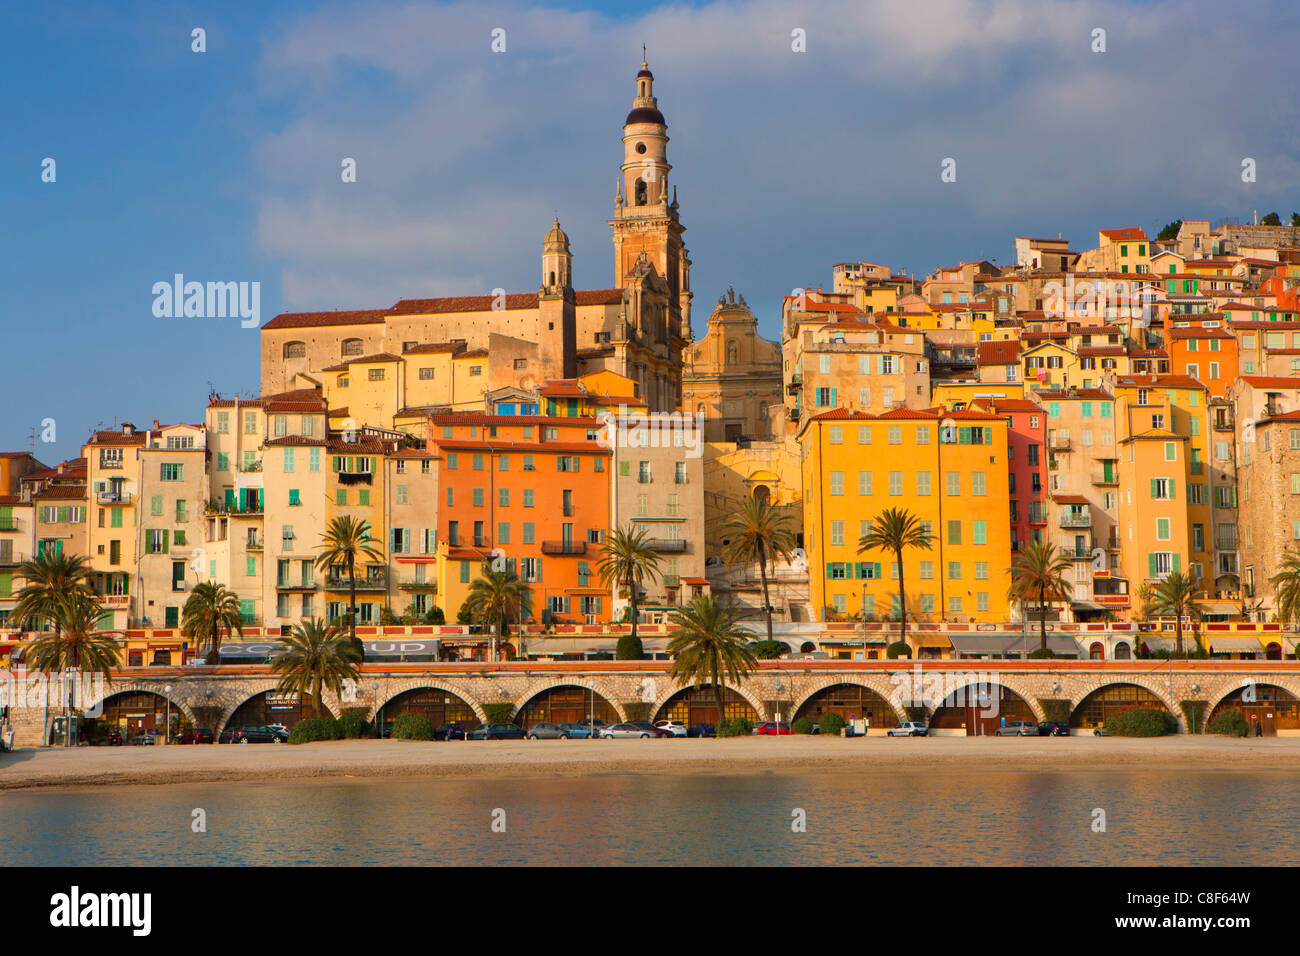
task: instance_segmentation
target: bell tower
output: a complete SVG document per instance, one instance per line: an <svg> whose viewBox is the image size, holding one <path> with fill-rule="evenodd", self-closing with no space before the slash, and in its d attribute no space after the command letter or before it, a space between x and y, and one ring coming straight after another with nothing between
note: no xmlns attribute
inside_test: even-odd
<svg viewBox="0 0 1300 956"><path fill-rule="evenodd" d="M690 340L690 259L682 239L684 228L680 223L675 188L670 191L669 176L672 168L667 159L667 125L653 92L654 77L644 59L636 76L636 92L623 128L623 159L616 193L614 217L610 222L615 250L615 285L626 289L628 277L643 252L669 289L669 324L674 335Z"/></svg>

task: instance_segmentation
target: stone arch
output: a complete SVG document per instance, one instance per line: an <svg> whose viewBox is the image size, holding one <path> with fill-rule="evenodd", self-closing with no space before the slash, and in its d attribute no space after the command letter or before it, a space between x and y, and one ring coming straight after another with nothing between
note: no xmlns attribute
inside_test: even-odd
<svg viewBox="0 0 1300 956"><path fill-rule="evenodd" d="M112 698L125 693L148 693L168 701L178 710L192 726L196 723L193 712L181 696L176 695L177 686L173 685L173 694L168 694L163 691L165 684L159 685L150 681L131 681L126 683L116 682L111 685L104 683L102 694L93 695L83 709L88 710L101 707Z"/></svg>
<svg viewBox="0 0 1300 956"><path fill-rule="evenodd" d="M875 693L885 700L900 722L908 720L906 712L896 699L894 693L895 685L890 681L863 677L858 675L821 676L805 687L805 691L791 712L798 714L813 696L831 687L843 684L862 687Z"/></svg>
<svg viewBox="0 0 1300 956"><path fill-rule="evenodd" d="M750 687L742 687L725 681L721 684L726 689L730 690L742 697L753 709L760 719L765 719L767 709ZM667 687L665 691L659 694L655 701L651 706L651 720L655 717L672 697L685 690L690 689L693 685L689 683L683 685L666 680Z"/></svg>
<svg viewBox="0 0 1300 956"><path fill-rule="evenodd" d="M276 689L279 683L278 679L269 678L250 681L246 684L240 683L238 691L232 702L228 701L222 712L219 724L213 731L219 733L225 729L230 720L240 707L259 695ZM325 691L322 695L322 703L329 715L337 717L339 711L337 698Z"/></svg>
<svg viewBox="0 0 1300 956"><path fill-rule="evenodd" d="M1001 708L1001 700L1004 691L1013 697L1012 704L1023 704L1028 713L1028 718L1037 724L1046 718L1035 694L1013 675L1001 673L994 675L977 675L969 679L963 677L949 685L945 680L944 695L938 706L927 706L931 728L951 729L952 713L944 713L945 723L936 724L941 711L950 712L961 710L965 712L961 725L969 735L973 730L966 725L974 707L978 725L975 733L989 733L993 722L1005 717L1012 720L1023 720L1027 718L1022 714L1007 715ZM994 716L986 716L987 701L976 701L977 692L981 685L987 686L989 690L998 692L999 712Z"/></svg>
<svg viewBox="0 0 1300 956"><path fill-rule="evenodd" d="M1247 677L1233 678L1225 682L1212 694L1205 694L1208 704L1205 716L1207 718L1232 694L1251 684L1276 687L1289 693L1300 700L1300 681L1290 678L1275 674L1269 674L1266 679L1256 679Z"/></svg>
<svg viewBox="0 0 1300 956"><path fill-rule="evenodd" d="M514 720L524 705L539 694L556 687L571 686L579 686L592 691L608 702L614 709L620 722L628 720L624 704L623 695L606 680L573 674L554 678L537 680L527 686L523 692L516 696L510 720ZM657 709L657 704L652 706L652 712Z"/></svg>
<svg viewBox="0 0 1300 956"><path fill-rule="evenodd" d="M1076 714L1080 707L1093 695L1108 688L1128 685L1135 686L1152 694L1179 723L1184 730L1184 717L1176 701L1172 699L1167 684L1151 680L1139 674L1123 674L1113 678L1097 679L1086 682L1076 696L1070 696L1070 714L1068 721L1071 728L1076 729Z"/></svg>
<svg viewBox="0 0 1300 956"><path fill-rule="evenodd" d="M373 702L369 712L369 717L372 721L378 714L379 710L401 695L409 691L425 688L442 691L455 695L469 705L481 723L486 725L487 721L480 699L459 683L430 676L381 683L379 694L382 699Z"/></svg>

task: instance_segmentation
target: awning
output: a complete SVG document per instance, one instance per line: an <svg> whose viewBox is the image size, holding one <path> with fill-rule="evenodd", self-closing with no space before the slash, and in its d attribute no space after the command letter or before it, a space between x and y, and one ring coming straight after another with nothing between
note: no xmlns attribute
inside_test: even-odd
<svg viewBox="0 0 1300 956"><path fill-rule="evenodd" d="M1202 632L1202 642L1216 652L1248 652L1263 653L1265 649L1265 644L1255 637L1233 636L1221 636L1214 634L1209 634ZM1195 641L1191 636L1185 633L1184 638L1185 647L1189 646L1189 640Z"/></svg>
<svg viewBox="0 0 1300 956"><path fill-rule="evenodd" d="M569 654L578 654L602 652L614 652L617 647L617 639L590 637L549 637L545 638L528 638L525 643L528 655ZM647 652L662 652L667 650L668 638L642 638L642 649Z"/></svg>
<svg viewBox="0 0 1300 956"><path fill-rule="evenodd" d="M949 635L948 639L951 643L954 651L960 654L1027 654L1041 647L1040 637L1036 634L1026 637L1020 635L982 636ZM1055 654L1078 655L1078 646L1073 639L1049 634L1047 638L1047 647Z"/></svg>

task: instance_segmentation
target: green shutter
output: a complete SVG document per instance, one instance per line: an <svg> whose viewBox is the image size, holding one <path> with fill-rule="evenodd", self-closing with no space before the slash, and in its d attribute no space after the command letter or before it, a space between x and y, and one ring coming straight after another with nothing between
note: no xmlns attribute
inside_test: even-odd
<svg viewBox="0 0 1300 956"><path fill-rule="evenodd" d="M1148 577L1155 577L1157 573L1157 561L1155 553L1148 553Z"/></svg>
<svg viewBox="0 0 1300 956"><path fill-rule="evenodd" d="M1157 483L1156 479L1150 479L1150 496L1152 499L1156 499L1158 494Z"/></svg>
<svg viewBox="0 0 1300 956"><path fill-rule="evenodd" d="M873 564L873 574L875 579L880 580L882 575L881 572L881 565L878 561Z"/></svg>
<svg viewBox="0 0 1300 956"><path fill-rule="evenodd" d="M826 562L825 575L826 579L831 579L832 577L833 571L832 571L834 563L832 562Z"/></svg>
<svg viewBox="0 0 1300 956"><path fill-rule="evenodd" d="M1172 501L1177 499L1176 488L1176 480L1171 478L1169 481L1169 497Z"/></svg>
<svg viewBox="0 0 1300 956"><path fill-rule="evenodd" d="M1180 555L1177 553L1173 553L1172 558L1172 569L1174 573L1180 573Z"/></svg>
<svg viewBox="0 0 1300 956"><path fill-rule="evenodd" d="M162 553L166 554L169 553L170 535L170 531L165 529L161 532L162 536Z"/></svg>

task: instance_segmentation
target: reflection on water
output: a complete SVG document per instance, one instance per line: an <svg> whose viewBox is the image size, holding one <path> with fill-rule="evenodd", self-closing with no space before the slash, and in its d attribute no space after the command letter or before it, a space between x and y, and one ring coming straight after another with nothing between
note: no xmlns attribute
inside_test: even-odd
<svg viewBox="0 0 1300 956"><path fill-rule="evenodd" d="M1293 774L1150 773L840 774L716 776L623 776L485 781L373 780L302 784L222 784L66 792L0 794L0 865L528 864L544 865L875 864L937 865L1168 864L1286 865L1298 862L1293 835L1300 821L1300 792ZM206 810L208 833L191 833L191 811L198 806ZM791 832L792 809L806 811L807 832ZM1107 833L1092 832L1093 808L1105 810ZM490 831L495 808L505 810L507 833Z"/></svg>

